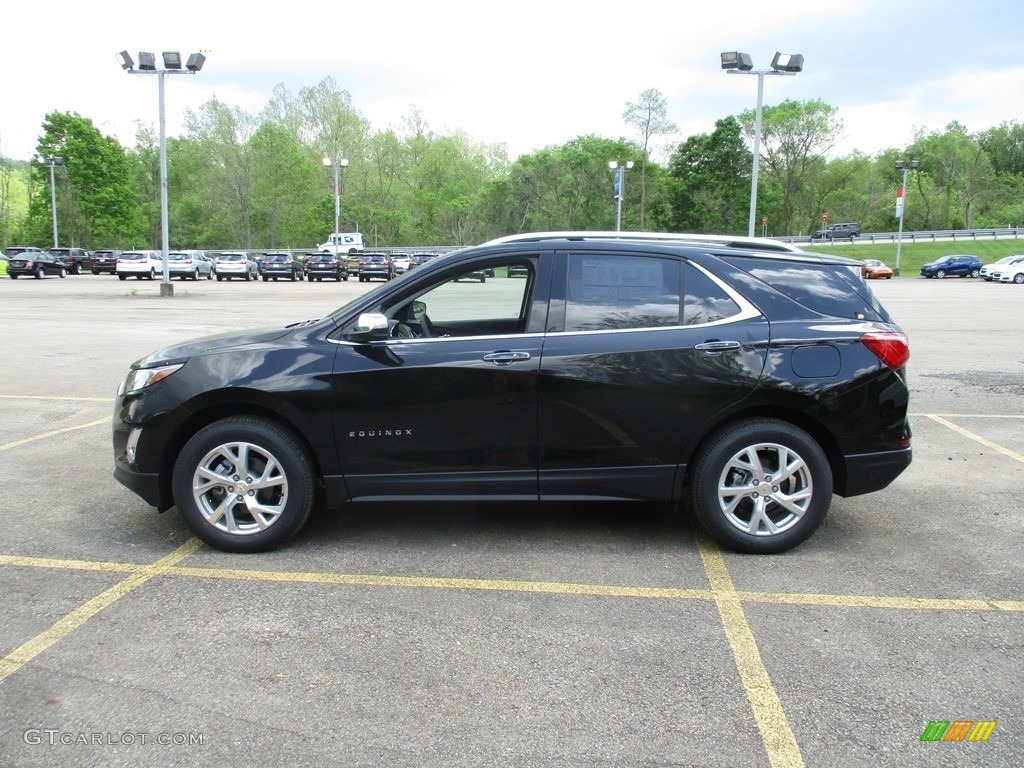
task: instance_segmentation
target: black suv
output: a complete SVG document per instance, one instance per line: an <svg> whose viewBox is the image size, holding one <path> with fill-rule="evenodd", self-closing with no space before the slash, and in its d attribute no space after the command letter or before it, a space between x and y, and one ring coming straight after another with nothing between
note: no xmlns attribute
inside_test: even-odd
<svg viewBox="0 0 1024 768"><path fill-rule="evenodd" d="M283 543L304 525L317 498L333 509L350 500L477 499L488 497L509 500L626 499L687 504L718 543L741 552L776 553L800 544L820 526L834 494L849 496L885 489L911 462L907 376L908 340L860 276L860 261L803 252L777 241L706 236L577 233L514 236L442 256L320 318L276 328L190 341L155 352L133 364L117 395L113 431L115 478L161 511L175 505L199 538L226 551L262 551ZM493 268L497 277L470 290L456 282L468 273ZM507 278L508 267L525 269L526 278Z"/></svg>
<svg viewBox="0 0 1024 768"><path fill-rule="evenodd" d="M67 247L54 247L49 251L62 260L68 265L68 269L71 274L78 275L84 274L87 271L91 270L92 258L89 252L81 248Z"/></svg>
<svg viewBox="0 0 1024 768"><path fill-rule="evenodd" d="M280 278L286 278L292 281L303 280L304 273L302 263L298 262L287 252L266 253L260 260L260 271L264 282L271 280L276 281Z"/></svg>
<svg viewBox="0 0 1024 768"><path fill-rule="evenodd" d="M325 278L333 279L339 281L347 281L349 277L349 272L347 264L347 259L344 255L338 256L322 253L312 253L307 255L304 261L304 267L306 278L310 281L321 281Z"/></svg>
<svg viewBox="0 0 1024 768"><path fill-rule="evenodd" d="M829 226L828 228L816 231L811 237L812 241L829 241L839 239L849 239L851 242L862 233L859 224L855 223L837 223Z"/></svg>
<svg viewBox="0 0 1024 768"><path fill-rule="evenodd" d="M105 272L112 275L116 275L117 260L121 253L120 250L105 249L93 251L90 270L94 276Z"/></svg>

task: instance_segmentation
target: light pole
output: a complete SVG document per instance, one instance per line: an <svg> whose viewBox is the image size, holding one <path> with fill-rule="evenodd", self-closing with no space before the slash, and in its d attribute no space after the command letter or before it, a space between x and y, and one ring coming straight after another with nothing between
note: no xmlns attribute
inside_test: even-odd
<svg viewBox="0 0 1024 768"><path fill-rule="evenodd" d="M51 196L52 223L53 235L53 247L57 248L59 244L58 233L55 178L55 166L63 164L63 158L58 156L42 156L37 154L35 158L38 162L49 167Z"/></svg>
<svg viewBox="0 0 1024 768"><path fill-rule="evenodd" d="M625 172L631 169L635 165L632 160L621 163L617 160L610 160L607 165L611 170L615 171L616 177L613 188L615 198L617 202L616 221L616 231L621 231L622 213L622 209L624 194L624 188Z"/></svg>
<svg viewBox="0 0 1024 768"><path fill-rule="evenodd" d="M158 75L160 174L161 204L162 259L163 273L160 289L160 296L173 296L173 286L170 281L169 266L169 227L168 204L164 82L165 76L173 74L186 74L193 75L201 70L205 61L205 56L201 53L190 54L183 70L180 52L162 52L163 68L157 70L155 54L150 52L139 52L138 70L135 69L135 62L126 50L117 54L116 58L124 70L130 74Z"/></svg>
<svg viewBox="0 0 1024 768"><path fill-rule="evenodd" d="M776 51L770 69L753 70L752 60L749 54L740 52L722 52L721 57L721 67L729 74L757 75L758 85L754 135L752 178L748 227L748 236L753 237L755 233L755 221L758 183L764 77L768 75L794 75L803 70L803 56L799 54L784 54Z"/></svg>
<svg viewBox="0 0 1024 768"><path fill-rule="evenodd" d="M897 160L894 165L898 170L902 170L902 185L898 191L896 207L896 216L899 220L898 229L896 261L893 275L900 276L900 263L904 218L908 171L918 169L920 164L919 160L911 160L909 163L903 160Z"/></svg>
<svg viewBox="0 0 1024 768"><path fill-rule="evenodd" d="M324 166L329 168L333 166L335 211L334 232L337 235L340 231L340 216L341 210L340 199L340 173L341 169L346 168L349 162L347 158L340 158L335 164L330 157L325 156L322 160ZM335 245L337 250L338 243L336 241Z"/></svg>

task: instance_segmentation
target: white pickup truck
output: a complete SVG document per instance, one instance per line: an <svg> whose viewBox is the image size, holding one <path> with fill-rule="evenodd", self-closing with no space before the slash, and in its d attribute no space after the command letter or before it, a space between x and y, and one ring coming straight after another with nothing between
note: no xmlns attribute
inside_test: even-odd
<svg viewBox="0 0 1024 768"><path fill-rule="evenodd" d="M341 255L346 255L362 251L364 249L362 233L354 232L352 233L334 233L330 235L328 241L322 244L317 245L317 250L322 253L328 253L336 256Z"/></svg>

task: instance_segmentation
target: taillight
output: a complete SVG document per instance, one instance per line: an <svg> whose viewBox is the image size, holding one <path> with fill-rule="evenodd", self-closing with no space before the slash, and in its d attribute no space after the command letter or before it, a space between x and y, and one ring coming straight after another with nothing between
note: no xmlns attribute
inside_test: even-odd
<svg viewBox="0 0 1024 768"><path fill-rule="evenodd" d="M860 337L860 342L870 350L888 367L893 370L903 367L909 359L910 353L907 337L902 333L890 332L866 333Z"/></svg>

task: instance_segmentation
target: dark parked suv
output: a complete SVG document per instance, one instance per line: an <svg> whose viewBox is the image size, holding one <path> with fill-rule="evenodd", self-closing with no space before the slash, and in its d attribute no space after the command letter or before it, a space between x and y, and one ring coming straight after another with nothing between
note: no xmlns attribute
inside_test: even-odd
<svg viewBox="0 0 1024 768"><path fill-rule="evenodd" d="M850 496L881 490L911 463L907 376L908 340L862 278L859 261L810 253L773 241L737 237L575 233L513 236L442 256L314 321L190 341L160 350L134 363L118 391L112 429L116 479L161 511L175 506L199 538L226 551L262 551L281 544L302 527L318 498L332 510L351 500L475 499L684 501L718 543L741 552L776 553L801 543L819 527L835 494ZM468 273L491 268L497 277L470 290L455 281ZM509 267L526 269L526 278L506 278Z"/></svg>
<svg viewBox="0 0 1024 768"><path fill-rule="evenodd" d="M87 271L91 270L91 256L89 252L81 248L65 247L50 248L50 252L65 262L68 266L68 270L70 274L79 275L83 274Z"/></svg>
<svg viewBox="0 0 1024 768"><path fill-rule="evenodd" d="M294 259L289 252L266 253L260 261L262 278L264 282L271 280L276 281L280 278L286 278L292 281L303 280L304 273L302 264Z"/></svg>
<svg viewBox="0 0 1024 768"><path fill-rule="evenodd" d="M979 277L983 265L981 259L977 255L963 254L946 255L932 262L922 265L920 274L927 278L944 278L948 276L969 277L975 278Z"/></svg>
<svg viewBox="0 0 1024 768"><path fill-rule="evenodd" d="M102 273L108 273L112 275L116 275L117 260L121 253L121 250L111 250L99 250L92 252L91 271L93 275L98 275Z"/></svg>
<svg viewBox="0 0 1024 768"><path fill-rule="evenodd" d="M859 224L855 223L837 223L829 226L828 228L816 231L811 237L812 241L829 241L839 239L848 239L852 241L861 234L861 229Z"/></svg>

